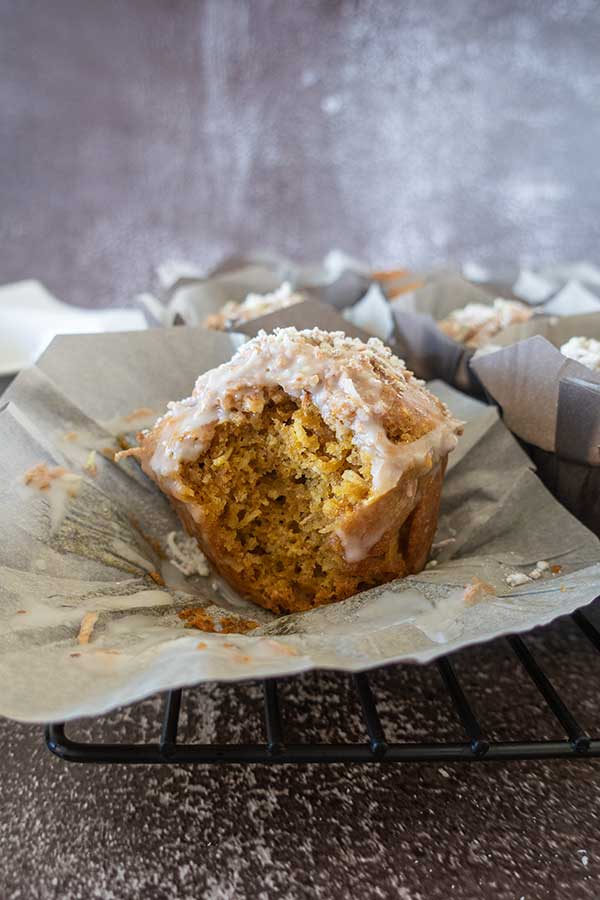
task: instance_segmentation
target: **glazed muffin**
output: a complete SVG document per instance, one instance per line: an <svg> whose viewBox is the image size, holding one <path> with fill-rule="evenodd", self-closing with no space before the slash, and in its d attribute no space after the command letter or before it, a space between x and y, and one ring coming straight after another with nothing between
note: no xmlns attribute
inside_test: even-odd
<svg viewBox="0 0 600 900"><path fill-rule="evenodd" d="M463 308L454 311L446 318L438 322L438 326L443 332L456 341L475 347L482 347L503 329L511 325L528 321L534 313L533 309L522 303L496 298L492 306L476 303L468 304Z"/></svg>
<svg viewBox="0 0 600 900"><path fill-rule="evenodd" d="M587 338L579 336L574 336L560 347L560 351L563 355L580 363L593 371L600 372L600 341L593 338Z"/></svg>
<svg viewBox="0 0 600 900"><path fill-rule="evenodd" d="M305 297L300 293L293 291L289 282L284 282L275 292L263 294L249 293L242 302L228 301L220 311L207 317L203 322L203 326L212 330L227 330L237 325L291 306L304 301Z"/></svg>
<svg viewBox="0 0 600 900"><path fill-rule="evenodd" d="M420 570L425 566L436 527L442 482L448 453L454 448L462 428L447 410L377 338L365 343L338 333L287 328L249 340L230 361L200 376L191 397L173 404L152 430L139 435L140 446L128 452L139 459L144 470L171 499L187 529L217 569L240 594L275 612L286 613L340 600L364 589Z"/></svg>

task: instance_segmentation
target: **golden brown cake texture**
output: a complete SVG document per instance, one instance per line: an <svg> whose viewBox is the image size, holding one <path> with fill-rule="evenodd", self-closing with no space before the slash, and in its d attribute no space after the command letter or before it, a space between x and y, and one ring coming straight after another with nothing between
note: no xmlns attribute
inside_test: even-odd
<svg viewBox="0 0 600 900"><path fill-rule="evenodd" d="M535 312L532 308L520 302L497 298L491 306L475 303L468 304L463 308L454 311L446 318L438 322L438 327L451 338L461 343L476 347L482 347L503 329L511 325L528 321Z"/></svg>
<svg viewBox="0 0 600 900"><path fill-rule="evenodd" d="M442 403L431 394L377 338L366 343L339 333L287 328L268 334L262 332L242 346L230 361L200 376L191 397L173 404L151 431L139 434L140 446L134 451L144 470L173 501L185 526L221 574L244 596L278 613L302 610L345 598L361 590L422 569L425 565L437 523L441 486L448 453L455 447L461 428Z"/></svg>
<svg viewBox="0 0 600 900"><path fill-rule="evenodd" d="M249 293L242 302L228 301L220 311L207 317L203 323L203 327L215 330L226 330L237 325L291 306L304 301L304 295L293 291L289 282L284 282L278 289L271 293L261 294Z"/></svg>

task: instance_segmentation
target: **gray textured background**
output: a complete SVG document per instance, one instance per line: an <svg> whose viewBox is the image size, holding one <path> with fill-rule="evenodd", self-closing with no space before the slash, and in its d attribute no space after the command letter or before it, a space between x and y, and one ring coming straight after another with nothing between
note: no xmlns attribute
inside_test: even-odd
<svg viewBox="0 0 600 900"><path fill-rule="evenodd" d="M178 2L151 0L2 0L0 7L2 139L0 143L1 278L5 281L35 274L66 300L84 304L122 302L147 285L152 266L167 256L191 256L208 263L231 251L272 248L302 259L313 259L335 244L376 263L432 264L450 260L540 261L598 255L600 228L600 10L597 0L492 0L317 2L313 0Z"/></svg>
<svg viewBox="0 0 600 900"><path fill-rule="evenodd" d="M600 7L590 0L534 2L241 2L0 0L0 282L36 275L65 300L90 305L124 302L147 285L154 265L168 256L189 256L207 264L232 251L272 248L308 260L337 245L377 263L429 264L468 258L490 263L599 257ZM242 768L173 767L122 769L68 767L44 751L39 729L0 722L0 900L148 898L152 900L345 898L382 900L597 898L600 864L598 763L541 763L465 766ZM560 733L502 642L461 654L457 665L492 737L558 737ZM435 670L404 667L378 673L375 688L392 739L458 739L460 735ZM330 674L305 676L284 688L284 712L291 738L365 739L347 679ZM536 653L588 729L599 730L600 661L568 625L556 625L532 641ZM184 738L209 740L259 737L259 696L255 687L200 689L191 695L184 717ZM110 728L117 739L155 738L158 699L110 716ZM99 725L87 723L79 732L99 735Z"/></svg>

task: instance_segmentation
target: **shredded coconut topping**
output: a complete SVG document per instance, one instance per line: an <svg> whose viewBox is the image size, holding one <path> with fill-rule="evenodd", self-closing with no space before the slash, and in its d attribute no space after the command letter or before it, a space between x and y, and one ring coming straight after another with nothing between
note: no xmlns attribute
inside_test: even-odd
<svg viewBox="0 0 600 900"><path fill-rule="evenodd" d="M499 332L510 325L529 320L534 313L534 309L520 302L496 298L491 306L475 303L468 304L463 308L455 310L445 319L438 323L440 328L451 337L459 341L467 343L473 346L480 346L486 343Z"/></svg>
<svg viewBox="0 0 600 900"><path fill-rule="evenodd" d="M147 436L139 436L142 445L133 451L146 471L173 497L185 503L188 497L180 472L182 465L197 460L208 448L218 425L248 412L261 412L269 389L280 388L298 402L307 395L317 408L326 424L337 434L350 435L352 442L370 462L372 489L368 502L392 489L406 473L407 477L405 496L408 502L417 492L418 479L427 473L456 446L463 425L451 415L446 406L427 390L378 338L371 338L366 344L341 332L326 332L317 328L301 331L291 328L281 328L268 335L263 331L242 346L230 361L199 376L192 396L169 404L169 409ZM336 530L349 561L362 558L378 535L372 528L367 535L354 535L341 524ZM385 426L386 417L397 418L399 414L420 425L420 437L411 437L408 431L398 442L389 438Z"/></svg>
<svg viewBox="0 0 600 900"><path fill-rule="evenodd" d="M209 576L209 568L206 558L199 548L194 538L182 532L171 531L167 536L167 554L170 562L187 577L196 574L203 576Z"/></svg>
<svg viewBox="0 0 600 900"><path fill-rule="evenodd" d="M563 355L578 362L592 370L600 372L600 341L593 338L588 338L577 336L571 339L561 346L560 351Z"/></svg>
<svg viewBox="0 0 600 900"><path fill-rule="evenodd" d="M539 579L546 575L552 574L550 565L546 560L541 560L536 563L534 568L527 574L519 572L513 573L508 575L504 580L512 587L519 586Z"/></svg>
<svg viewBox="0 0 600 900"><path fill-rule="evenodd" d="M514 587L522 585L527 583L531 580L527 574L521 573L512 573L505 577L506 582L509 586Z"/></svg>
<svg viewBox="0 0 600 900"><path fill-rule="evenodd" d="M220 312L207 318L204 323L206 327L218 329L230 327L299 303L305 300L304 295L298 292L293 292L289 282L283 282L281 286L273 292L263 294L249 293L242 302L230 301L224 305Z"/></svg>
<svg viewBox="0 0 600 900"><path fill-rule="evenodd" d="M252 410L261 389L280 386L290 396L298 400L307 392L332 430L350 429L354 444L370 455L374 495L390 490L409 466L430 468L439 458L454 449L462 426L439 400L427 391L398 358L378 338L371 338L366 344L341 332L325 332L317 329L298 331L294 328L283 328L267 334L263 331L241 347L230 361L200 376L191 397L169 404L169 412L155 424L159 435L150 464L152 471L163 478L175 477L181 464L196 459L209 445L216 425L231 418L239 411ZM392 403L399 402L415 415L431 421L432 431L411 443L394 444L386 435L383 420Z"/></svg>

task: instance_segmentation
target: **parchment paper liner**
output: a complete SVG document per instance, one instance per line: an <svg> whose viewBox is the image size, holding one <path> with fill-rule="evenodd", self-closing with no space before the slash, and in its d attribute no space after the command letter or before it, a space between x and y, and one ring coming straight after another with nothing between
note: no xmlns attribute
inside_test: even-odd
<svg viewBox="0 0 600 900"><path fill-rule="evenodd" d="M159 293L166 306L162 321L169 323L174 319L189 324L201 324L208 315L220 309L227 300L242 300L250 290L259 293L273 290L285 280L314 300L336 307L355 325L365 325L352 315L352 311L369 290L377 287L390 302L393 318L391 328L375 314L378 328L366 330L384 339L418 376L426 380L439 378L474 396L483 397L484 391L469 363L476 350L455 341L440 331L435 323L468 303L491 305L497 296L517 299L508 284L542 279L550 291L542 302L532 294L520 293L518 299L536 308L536 314L522 332L521 326L510 326L495 337L492 343L504 346L526 336L545 332L544 319L540 314L547 307L556 316L570 314L569 288L573 287L600 306L600 299L594 299L597 286L582 284L573 279L594 275L598 271L590 264L577 264L533 273L513 267L504 270L503 279L485 272L487 280L475 284L451 269L420 273L401 269L373 273L368 266L337 251L332 251L319 266L299 266L287 259L273 254L258 254L251 257L231 257L203 277L177 279ZM259 326L268 328L271 319L263 317L240 327L247 333L255 333ZM287 316L290 324L296 324L297 312Z"/></svg>
<svg viewBox="0 0 600 900"><path fill-rule="evenodd" d="M227 301L241 302L250 293L266 293L274 291L284 281L290 281L294 288L311 298L341 309L351 305L363 297L372 281L361 264L333 250L320 266L299 266L287 259L273 254L262 254L249 257L229 257L204 277L192 278L188 277L178 278L166 288L158 289L159 299L166 305L161 318L164 324L177 323L177 317L183 323L191 325L202 325L207 316L220 310Z"/></svg>
<svg viewBox="0 0 600 900"><path fill-rule="evenodd" d="M49 721L96 714L163 689L206 680L231 680L287 674L320 666L355 671L394 661L427 661L451 650L507 632L526 630L591 601L600 590L600 543L551 497L533 473L528 459L492 409L438 384L436 389L468 423L462 443L451 459L436 542L437 567L326 608L276 620L254 606L215 591L212 579L187 579L170 571L148 539L161 540L177 523L166 501L130 462L118 468L99 453L97 478L84 476L79 496L67 503L59 526L51 532L48 496L22 486L23 471L41 460L80 472L84 453L108 443L122 415L142 406L161 412L167 400L189 394L198 373L227 359L243 337L184 327L127 334L58 338L33 370L22 374L10 388L9 402L0 414L2 480L0 574L0 713L24 720ZM184 630L176 612L184 607L214 603L265 623L250 635L205 634ZM539 558L562 565L561 573L513 590L505 581L507 574L530 569ZM496 592L473 607L463 602L463 588L474 575L490 583ZM89 645L79 645L76 638L84 614L99 613ZM147 574L162 565L170 587L161 588ZM73 430L80 436L74 443L64 437Z"/></svg>
<svg viewBox="0 0 600 900"><path fill-rule="evenodd" d="M526 445L545 484L568 509L596 533L600 535L600 375L577 362L563 357L558 348L572 336L581 335L600 338L600 314L547 319L535 326L547 335L528 337L493 353L473 359L471 364L490 397L499 404L505 423ZM533 323L527 323L504 337L509 342L516 334L525 336L534 327Z"/></svg>
<svg viewBox="0 0 600 900"><path fill-rule="evenodd" d="M472 284L458 275L451 273L440 273L429 278L421 288L401 296L392 302L396 327L396 347L398 353L418 376L427 380L438 378L474 396L483 397L483 389L468 365L476 350L454 340L439 330L436 323L445 318L452 312L471 303L491 306L497 294L483 287Z"/></svg>

